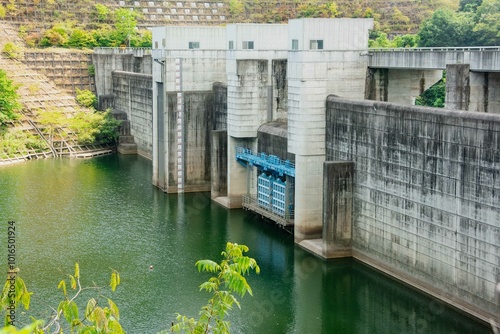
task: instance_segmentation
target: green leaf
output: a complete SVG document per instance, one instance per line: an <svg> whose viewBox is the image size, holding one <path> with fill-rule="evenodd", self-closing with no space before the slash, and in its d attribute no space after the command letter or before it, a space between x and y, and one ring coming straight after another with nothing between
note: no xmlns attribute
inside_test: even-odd
<svg viewBox="0 0 500 334"><path fill-rule="evenodd" d="M86 309L85 312L85 318L89 319L89 321L94 321L93 315L94 309L95 309L97 305L97 301L93 298L91 298L87 303Z"/></svg>
<svg viewBox="0 0 500 334"><path fill-rule="evenodd" d="M63 314L67 322L70 324L74 321L72 320L78 319L78 308L75 302L73 301L66 301L62 306L62 308Z"/></svg>
<svg viewBox="0 0 500 334"><path fill-rule="evenodd" d="M111 286L112 291L115 291L117 286L120 284L120 276L118 272L117 271L113 271L111 275L110 284L110 288Z"/></svg>
<svg viewBox="0 0 500 334"><path fill-rule="evenodd" d="M217 263L211 260L200 260L196 262L195 266L197 266L198 270L198 271L215 272L219 271L221 268Z"/></svg>
<svg viewBox="0 0 500 334"><path fill-rule="evenodd" d="M71 288L74 289L76 289L77 285L77 282L74 276L73 275L69 275L71 284Z"/></svg>
<svg viewBox="0 0 500 334"><path fill-rule="evenodd" d="M75 275L74 275L76 279L79 279L80 273L79 267L79 263L77 261L75 264Z"/></svg>
<svg viewBox="0 0 500 334"><path fill-rule="evenodd" d="M115 318L118 320L119 320L119 310L117 306L112 300L108 298L108 303L110 307L110 314Z"/></svg>
<svg viewBox="0 0 500 334"><path fill-rule="evenodd" d="M59 283L57 288L60 289L64 290L63 291L64 296L67 296L66 284L65 280L61 280Z"/></svg>

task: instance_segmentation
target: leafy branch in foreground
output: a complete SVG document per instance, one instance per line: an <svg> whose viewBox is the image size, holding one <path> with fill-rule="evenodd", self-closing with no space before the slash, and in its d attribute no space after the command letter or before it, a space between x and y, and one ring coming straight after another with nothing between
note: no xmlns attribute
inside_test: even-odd
<svg viewBox="0 0 500 334"><path fill-rule="evenodd" d="M68 275L68 280L63 279L59 282L58 287L62 291L64 298L59 304L46 324L41 320L35 320L27 326L19 330L10 324L6 323L4 328L0 328L0 334L27 334L34 333L36 334L51 333L61 334L67 330L72 333L84 333L95 334L99 333L120 334L125 333L122 328L119 322L119 310L115 303L101 293L102 287L94 286L86 287L82 287L80 280L80 271L79 264L75 263L75 270L73 275ZM30 297L32 293L28 291L24 282L20 277L16 276L15 281L16 292L9 294L11 284L8 280L1 294L1 302L2 310L6 312L6 321L8 318L7 313L9 304L15 303L15 308L21 303L27 311L29 307ZM89 299L83 312L81 312L76 302L76 300L84 290L95 290L98 297ZM120 277L118 272L113 270L111 274L110 285L111 290L115 291L116 287L120 284ZM99 306L99 299L107 299L107 306ZM75 292L70 296L67 288L68 282L71 289Z"/></svg>
<svg viewBox="0 0 500 334"><path fill-rule="evenodd" d="M230 322L224 320L229 311L233 308L234 303L240 308L240 304L234 295L237 294L242 297L247 293L252 294L251 288L244 276L249 274L251 270L255 270L257 274L261 271L255 259L242 255L249 250L247 246L228 242L225 251L222 252L223 259L220 264L210 260L200 260L195 264L199 272L203 271L217 274L200 285L200 291L203 290L213 294L207 304L203 306L199 314L200 316L198 320L177 314L177 323L173 324L171 328L171 332L182 333L229 333L230 329ZM164 334L169 333L166 331L162 331Z"/></svg>

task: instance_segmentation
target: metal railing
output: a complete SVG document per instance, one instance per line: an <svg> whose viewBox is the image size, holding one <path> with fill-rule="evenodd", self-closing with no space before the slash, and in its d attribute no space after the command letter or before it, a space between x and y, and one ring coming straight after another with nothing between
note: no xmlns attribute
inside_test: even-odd
<svg viewBox="0 0 500 334"><path fill-rule="evenodd" d="M369 48L368 51L373 52L435 52L439 51L443 52L456 51L462 52L471 51L475 51L479 52L486 51L500 51L500 46L478 46L476 47L429 47L407 48Z"/></svg>

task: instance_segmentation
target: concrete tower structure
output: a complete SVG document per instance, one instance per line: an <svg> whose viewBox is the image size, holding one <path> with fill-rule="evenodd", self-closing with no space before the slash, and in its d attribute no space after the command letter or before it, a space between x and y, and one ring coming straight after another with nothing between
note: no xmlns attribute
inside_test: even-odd
<svg viewBox="0 0 500 334"><path fill-rule="evenodd" d="M273 71L276 67L275 62L287 61L287 25L275 24L235 24L227 26L227 43L228 47L226 64L227 82L227 106L228 164L227 197L219 197L214 200L229 208L241 207L242 196L248 192L247 170L237 163L235 159L237 147L245 147L257 150L257 130L264 123L283 117L284 116L272 107L277 105L273 101Z"/></svg>
<svg viewBox="0 0 500 334"><path fill-rule="evenodd" d="M295 223L294 232L296 243L303 240L321 238L322 233L323 163L325 159L325 99L329 93L345 97L363 99L364 95L366 70L368 61L366 56L368 45L368 31L373 28L373 21L369 19L295 19L289 21L288 47L289 48L287 73L288 83L288 150L295 155L296 176L295 195Z"/></svg>
<svg viewBox="0 0 500 334"><path fill-rule="evenodd" d="M153 152L153 184L167 192L210 191L210 157L211 105L210 101L213 97L212 87L214 82L226 82L226 27L204 27L163 27L153 28Z"/></svg>

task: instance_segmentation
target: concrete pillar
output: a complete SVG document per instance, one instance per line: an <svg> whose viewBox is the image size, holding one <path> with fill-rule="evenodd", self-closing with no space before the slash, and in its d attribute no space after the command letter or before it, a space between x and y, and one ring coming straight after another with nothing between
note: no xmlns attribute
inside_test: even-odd
<svg viewBox="0 0 500 334"><path fill-rule="evenodd" d="M322 165L325 158L325 101L327 94L326 63L318 64L310 62L298 63L289 63L292 68L290 72L288 93L289 106L288 113L289 117L288 126L288 150L295 155L296 176L295 195L294 237L296 242L308 239L316 239L321 238L322 222ZM297 70L302 77L298 79L293 78Z"/></svg>
<svg viewBox="0 0 500 334"><path fill-rule="evenodd" d="M248 190L255 188L250 182L256 181L249 178L252 174L247 174L247 169L235 160L237 147L246 147L256 151L257 147L257 131L260 126L268 121L269 113L269 103L268 99L271 76L269 72L269 61L265 59L234 59L227 60L227 75L228 79L227 88L227 130L228 138L227 161L228 166L227 187L227 197L220 197L215 200L228 208L240 208L242 204L242 195L247 194Z"/></svg>
<svg viewBox="0 0 500 334"><path fill-rule="evenodd" d="M383 101L387 101L388 97L388 69L376 68L367 68L367 73L365 87L365 99L372 100Z"/></svg>
<svg viewBox="0 0 500 334"><path fill-rule="evenodd" d="M500 113L500 73L492 72L470 72L470 98L469 111L496 113Z"/></svg>
<svg viewBox="0 0 500 334"><path fill-rule="evenodd" d="M213 200L228 208L242 208L242 195L247 194L248 186L247 187L248 176L246 168L236 161L236 151L238 147L247 147L253 150L256 150L256 138L236 138L228 135L227 146L227 197L218 197Z"/></svg>
<svg viewBox="0 0 500 334"><path fill-rule="evenodd" d="M462 110L469 110L471 89L470 84L470 68L469 64L446 64L446 90L445 105L447 109Z"/></svg>
<svg viewBox="0 0 500 334"><path fill-rule="evenodd" d="M268 83L269 79L268 70L268 60L262 59L247 59L245 60L232 60L228 67L231 69L228 72L228 95L227 99L228 117L228 135L240 138L256 137L258 127L262 124L268 122Z"/></svg>
<svg viewBox="0 0 500 334"><path fill-rule="evenodd" d="M352 256L352 234L353 212L353 193L354 187L353 183L354 171L354 162L324 162L323 187L324 191L323 204L323 257L327 258L348 257Z"/></svg>
<svg viewBox="0 0 500 334"><path fill-rule="evenodd" d="M214 199L218 197L227 197L227 169L228 165L227 142L228 140L227 135L227 131L223 130L212 131L211 166L211 198Z"/></svg>

